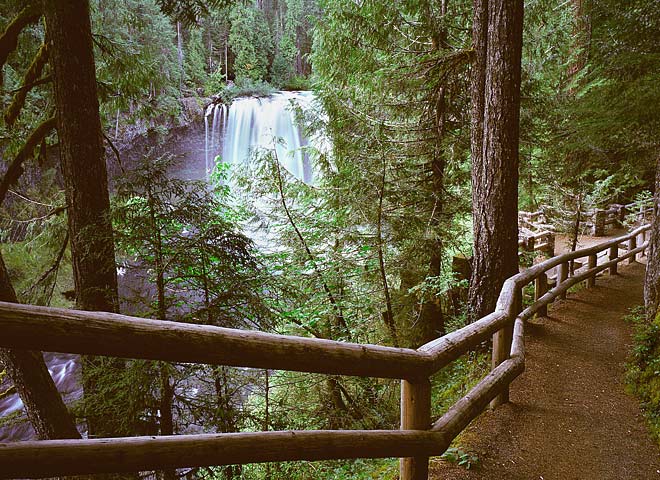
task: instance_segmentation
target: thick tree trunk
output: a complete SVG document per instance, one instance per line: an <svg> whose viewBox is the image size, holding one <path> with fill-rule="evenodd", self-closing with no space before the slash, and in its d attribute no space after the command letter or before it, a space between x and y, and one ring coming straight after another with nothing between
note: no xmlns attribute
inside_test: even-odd
<svg viewBox="0 0 660 480"><path fill-rule="evenodd" d="M64 175L73 261L74 276L78 307L87 310L117 311L117 282L112 231L109 215L109 200L107 175L97 92L88 0L52 0L46 2L45 12L57 110L57 121L62 170Z"/></svg>
<svg viewBox="0 0 660 480"><path fill-rule="evenodd" d="M650 234L644 291L644 296L646 316L649 321L653 320L658 313L660 302L660 213L658 206L660 203L660 156L656 161L656 170L652 227L651 226Z"/></svg>
<svg viewBox="0 0 660 480"><path fill-rule="evenodd" d="M505 1L501 0L476 0L474 26L475 59L472 75L472 147L473 161L472 172L474 247L473 270L468 300L469 316L474 321L493 310L504 280L518 271L517 239L518 235L517 213L518 209L518 162L520 90L523 6L522 0Z"/></svg>
<svg viewBox="0 0 660 480"><path fill-rule="evenodd" d="M33 351L14 349L0 349L0 361L5 367L9 376L26 408L27 417L40 439L55 439L80 438L74 422L62 400L47 369L41 353ZM14 289L9 280L9 276L2 256L0 256L0 300L5 302L18 303Z"/></svg>
<svg viewBox="0 0 660 480"><path fill-rule="evenodd" d="M77 307L84 310L116 312L118 303L117 286L112 229L109 216L109 199L106 168L98 101L88 0L43 0L47 38L57 111L57 123L60 146L61 164L65 185ZM119 434L110 418L89 418L90 436L113 436ZM83 387L87 393L95 391L95 381L86 374L94 360L87 359L83 367ZM122 362L112 362L111 369L121 369Z"/></svg>

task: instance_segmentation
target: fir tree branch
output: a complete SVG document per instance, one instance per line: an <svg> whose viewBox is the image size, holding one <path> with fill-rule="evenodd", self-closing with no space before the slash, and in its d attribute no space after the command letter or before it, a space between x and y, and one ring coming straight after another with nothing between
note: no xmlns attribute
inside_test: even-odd
<svg viewBox="0 0 660 480"><path fill-rule="evenodd" d="M322 285L330 304L335 312L335 319L340 326L347 332L349 331L346 323L339 306L327 283L325 281L319 269L315 259L306 241L297 226L287 205L284 190L281 168L275 147L273 149L274 162L276 167L278 185L278 189L280 196L280 201L290 224L293 228L311 263L315 273Z"/></svg>
<svg viewBox="0 0 660 480"><path fill-rule="evenodd" d="M23 29L30 24L38 21L42 14L41 9L38 3L34 2L27 5L8 25L0 38L0 69L4 66L9 55L17 48L18 42L18 38ZM0 72L0 85L2 85L2 77Z"/></svg>
<svg viewBox="0 0 660 480"><path fill-rule="evenodd" d="M4 117L7 127L11 128L20 114L25 102L28 93L36 84L48 60L48 53L46 43L42 45L32 61L22 81L22 85L15 94L10 104L5 113Z"/></svg>
<svg viewBox="0 0 660 480"><path fill-rule="evenodd" d="M119 151L114 144L110 139L105 133L106 132L102 132L102 135L109 145L115 156L117 161L117 163L122 173L124 174L126 173L122 163L121 160Z"/></svg>
<svg viewBox="0 0 660 480"><path fill-rule="evenodd" d="M44 137L46 137L52 130L56 128L56 117L51 117L40 124L32 133L28 138L26 142L9 166L4 176L0 182L0 205L4 202L7 192L11 185L15 183L23 172L22 164L31 157L34 150Z"/></svg>
<svg viewBox="0 0 660 480"><path fill-rule="evenodd" d="M25 291L20 295L24 296L34 291L37 287L43 283L53 274L55 277L50 286L50 290L47 299L47 305L51 305L50 304L57 280L57 275L69 241L69 234L67 230L64 240L56 258L51 266Z"/></svg>
<svg viewBox="0 0 660 480"><path fill-rule="evenodd" d="M40 79L33 82L33 83L26 85L22 85L22 86L12 90L9 90L8 93L13 94L18 93L22 91L28 91L35 87L48 83L52 82L52 75L48 74Z"/></svg>

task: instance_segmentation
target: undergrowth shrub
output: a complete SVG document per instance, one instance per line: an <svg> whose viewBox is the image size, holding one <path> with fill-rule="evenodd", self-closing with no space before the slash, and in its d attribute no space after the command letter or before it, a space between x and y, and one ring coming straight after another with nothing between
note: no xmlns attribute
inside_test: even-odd
<svg viewBox="0 0 660 480"><path fill-rule="evenodd" d="M651 322L646 320L642 307L636 307L626 319L634 325L634 344L630 359L627 365L626 379L629 390L640 399L652 436L660 446L660 314Z"/></svg>

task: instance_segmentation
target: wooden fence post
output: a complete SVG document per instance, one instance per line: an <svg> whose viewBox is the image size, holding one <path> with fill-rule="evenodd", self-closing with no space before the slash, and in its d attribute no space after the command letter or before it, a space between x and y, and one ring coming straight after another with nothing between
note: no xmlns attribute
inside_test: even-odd
<svg viewBox="0 0 660 480"><path fill-rule="evenodd" d="M612 205L617 209L617 211L615 215L616 222L618 227L622 227L625 220L625 217L627 213L627 209L626 209L625 205L617 204Z"/></svg>
<svg viewBox="0 0 660 480"><path fill-rule="evenodd" d="M604 210L596 209L594 213L593 219L592 236L603 236L605 231L605 226L606 214Z"/></svg>
<svg viewBox="0 0 660 480"><path fill-rule="evenodd" d="M611 247L610 246L609 253L609 259L610 261L616 259L618 256L618 244ZM612 275L617 275L617 269L618 263L614 263L613 265L609 267L609 274Z"/></svg>
<svg viewBox="0 0 660 480"><path fill-rule="evenodd" d="M596 267L597 265L597 254L592 254L594 255L589 255L588 260L588 269L590 270ZM596 276L594 273L594 275L588 278L587 281L587 287L594 287L596 284Z"/></svg>
<svg viewBox="0 0 660 480"><path fill-rule="evenodd" d="M426 430L430 429L431 423L430 413L431 407L431 388L430 381L428 379L420 381L412 382L406 380L402 380L401 385L401 430ZM428 457L400 458L400 480L428 480Z"/></svg>
<svg viewBox="0 0 660 480"><path fill-rule="evenodd" d="M637 248L636 236L632 236L629 240L628 246L629 252ZM636 254L635 254L628 258L628 264L632 264L636 262Z"/></svg>
<svg viewBox="0 0 660 480"><path fill-rule="evenodd" d="M555 234L551 232L550 233L547 238L547 244L548 244L547 248L547 252L551 258L552 257L555 256Z"/></svg>
<svg viewBox="0 0 660 480"><path fill-rule="evenodd" d="M509 311L507 314L508 320L508 324L493 335L492 358L491 369L495 368L505 361L510 358L510 353L513 334L513 330L515 319L522 309L522 288L516 288L513 292L514 297ZM494 408L509 401L509 385L507 385L498 396L491 400L490 407Z"/></svg>
<svg viewBox="0 0 660 480"><path fill-rule="evenodd" d="M565 262L560 264L559 269L559 273L557 278L557 282L556 286L558 286L562 283L568 278L569 270L569 262ZM560 296L561 299L566 299L567 295L566 291L564 291Z"/></svg>
<svg viewBox="0 0 660 480"><path fill-rule="evenodd" d="M548 289L547 274L542 272L535 280L535 287L534 298L535 302L546 293L547 293ZM537 318L547 316L547 305L544 305L537 310L536 315Z"/></svg>
<svg viewBox="0 0 660 480"><path fill-rule="evenodd" d="M641 244L643 244L646 242L647 232L645 229L642 233L641 231ZM642 251L640 256L644 257L646 254L647 249L645 247L643 251Z"/></svg>

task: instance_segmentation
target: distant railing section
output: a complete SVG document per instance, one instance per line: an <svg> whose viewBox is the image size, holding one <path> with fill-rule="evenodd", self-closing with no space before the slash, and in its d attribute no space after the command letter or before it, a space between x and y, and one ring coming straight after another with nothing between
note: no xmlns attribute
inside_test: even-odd
<svg viewBox="0 0 660 480"><path fill-rule="evenodd" d="M580 225L583 232L595 236L604 236L609 225L616 228L622 228L626 221L640 225L649 221L653 213L653 198L646 198L627 204L612 204L606 209L598 208L580 212ZM548 219L547 206L537 211L533 212L520 211L518 215L519 229L519 237L518 244L520 250L529 252L540 251L550 256L554 256L556 226Z"/></svg>
<svg viewBox="0 0 660 480"><path fill-rule="evenodd" d="M519 223L519 238L518 243L520 251L527 251L531 252L538 251L544 252L546 255L553 256L555 247L555 229L548 221L547 217L543 211L531 212L520 211L518 215Z"/></svg>
<svg viewBox="0 0 660 480"><path fill-rule="evenodd" d="M653 213L653 198L650 198L623 205L621 204L613 204L607 209L596 209L588 213L590 218L591 234L594 236L604 236L606 231L607 226L621 227L626 219L627 215L633 215L635 222L641 224L650 219Z"/></svg>
<svg viewBox="0 0 660 480"><path fill-rule="evenodd" d="M414 350L272 334L139 318L110 313L77 311L0 302L0 346L4 347L133 358L287 370L328 374L401 379L401 430L288 431L105 439L32 441L0 444L0 478L33 478L83 474L142 471L245 463L358 458L401 457L400 476L402 480L428 479L428 457L442 454L458 434L491 403L493 407L507 400L511 382L524 371L524 323L534 315L547 315L547 304L564 296L570 287L582 281L593 287L600 272L617 273L617 264L625 260L631 263L647 249L646 233L650 227L645 225L628 234L588 248L550 258L506 280L501 290L495 311L477 321ZM434 423L431 419L431 387L428 377L493 336L492 371ZM523 306L523 287L534 284L534 299L530 306ZM554 288L549 288L548 273L559 269ZM584 266L572 270L569 264L585 257Z"/></svg>

